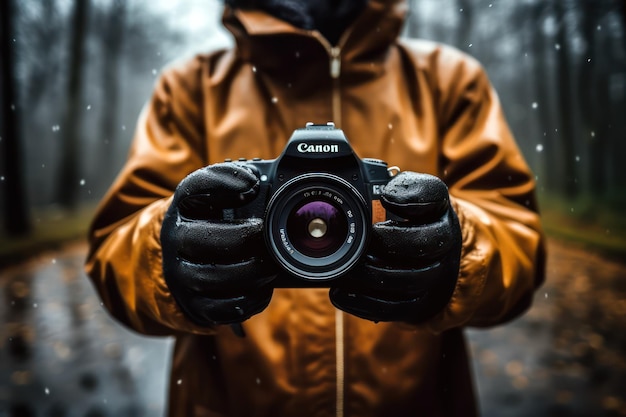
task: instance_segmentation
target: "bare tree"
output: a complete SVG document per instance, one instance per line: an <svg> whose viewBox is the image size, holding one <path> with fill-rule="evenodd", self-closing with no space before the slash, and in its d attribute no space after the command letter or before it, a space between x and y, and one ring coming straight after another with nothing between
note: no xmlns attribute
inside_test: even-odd
<svg viewBox="0 0 626 417"><path fill-rule="evenodd" d="M113 162L115 146L117 141L120 97L120 63L122 58L124 34L125 30L126 2L122 0L113 0L104 18L103 26L101 31L102 53L103 61L101 66L102 86L104 95L103 100L104 105L102 111L100 122L100 128L102 156L100 161L99 172L108 173Z"/></svg>
<svg viewBox="0 0 626 417"><path fill-rule="evenodd" d="M473 45L472 34L472 29L475 23L474 18L474 13L472 1L468 0L457 0L457 7L460 14L459 25L457 31L457 39L456 44L462 49L466 51L470 51L470 45Z"/></svg>
<svg viewBox="0 0 626 417"><path fill-rule="evenodd" d="M23 159L19 126L20 107L17 103L17 96L14 86L16 85L14 76L15 56L12 25L12 20L15 16L12 0L2 0L0 4L1 46L2 72L2 95L4 99L2 104L3 124L4 131L2 135L4 148L2 154L6 172L2 182L5 184L4 211L4 222L6 230L12 236L27 234L31 228L29 214L27 207L22 167L22 159Z"/></svg>
<svg viewBox="0 0 626 417"><path fill-rule="evenodd" d="M559 144L564 171L564 177L563 190L566 197L574 198L579 194L578 177L576 166L574 145L577 135L575 127L575 109L573 105L576 99L573 89L573 69L570 61L571 55L566 14L569 3L562 0L553 0L552 5L559 23L556 38L555 50L556 54L557 98L559 106Z"/></svg>
<svg viewBox="0 0 626 417"><path fill-rule="evenodd" d="M79 148L80 142L79 137L81 130L81 120L83 80L84 54L89 3L89 0L75 0L71 26L70 46L67 93L68 102L65 112L63 127L64 131L59 175L57 187L58 202L65 208L72 209L77 205L77 197L79 167Z"/></svg>

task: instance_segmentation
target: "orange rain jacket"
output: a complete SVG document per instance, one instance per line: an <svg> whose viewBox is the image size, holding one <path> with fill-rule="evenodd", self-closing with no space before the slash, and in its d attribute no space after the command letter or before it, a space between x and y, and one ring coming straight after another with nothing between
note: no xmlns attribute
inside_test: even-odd
<svg viewBox="0 0 626 417"><path fill-rule="evenodd" d="M492 326L516 316L529 305L534 290L543 280L543 239L535 203L533 178L509 131L497 97L479 63L455 50L431 42L397 39L408 7L401 0L371 0L363 14L354 22L334 48L318 32L299 29L262 12L225 9L223 20L236 39L236 48L206 54L163 71L153 95L141 115L127 163L100 206L90 232L90 248L86 268L106 307L120 322L143 334L176 336L170 383L169 416L358 416L473 416L476 412L462 326ZM197 168L229 158L277 158L293 130L311 122L333 121L344 130L358 156L382 159L403 169L439 175L447 184L462 225L463 247L459 280L450 303L434 318L420 327L397 323L372 323L333 309L325 289L276 289L268 309L243 323L247 336L239 339L228 326L198 327L186 319L171 296L162 275L159 235L162 221L178 182Z"/></svg>

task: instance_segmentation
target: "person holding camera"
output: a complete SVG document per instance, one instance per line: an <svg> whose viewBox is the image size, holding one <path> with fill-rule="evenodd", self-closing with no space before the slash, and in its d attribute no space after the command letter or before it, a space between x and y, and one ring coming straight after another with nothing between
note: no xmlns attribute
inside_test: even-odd
<svg viewBox="0 0 626 417"><path fill-rule="evenodd" d="M516 318L529 307L534 292L543 281L545 252L532 175L513 138L493 88L479 62L450 47L421 40L398 38L409 5L403 0L282 1L278 0L229 1L224 7L223 22L237 41L232 49L214 51L166 69L158 79L153 95L140 116L128 160L101 204L90 229L90 245L86 268L107 309L123 324L143 334L176 337L169 387L169 416L477 416L463 327L490 327Z"/></svg>

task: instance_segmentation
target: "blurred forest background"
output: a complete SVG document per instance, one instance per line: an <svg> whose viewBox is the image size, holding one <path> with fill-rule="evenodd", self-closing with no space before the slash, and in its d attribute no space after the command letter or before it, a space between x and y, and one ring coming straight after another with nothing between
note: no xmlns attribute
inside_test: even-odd
<svg viewBox="0 0 626 417"><path fill-rule="evenodd" d="M1 44L0 189L0 256L15 256L15 249L33 250L36 246L83 234L93 209L124 162L136 120L162 67L171 61L233 43L220 24L221 4L216 0L191 0L172 2L149 0L3 0L0 7ZM413 0L404 35L426 38L452 44L478 58L486 68L500 96L508 118L520 146L537 177L547 231L572 240L580 240L614 253L626 253L626 166L626 1L614 0Z"/></svg>

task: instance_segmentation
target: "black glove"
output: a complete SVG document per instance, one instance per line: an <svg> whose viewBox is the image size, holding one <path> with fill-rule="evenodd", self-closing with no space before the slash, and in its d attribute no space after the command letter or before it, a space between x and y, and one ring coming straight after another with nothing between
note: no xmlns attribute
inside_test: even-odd
<svg viewBox="0 0 626 417"><path fill-rule="evenodd" d="M163 271L166 282L173 296L185 314L195 323L203 326L219 324L239 323L260 312L269 304L273 290L270 283L275 276L273 263L265 260L265 247L262 236L263 222L257 218L232 220L232 210L242 206L256 197L260 180L247 168L231 163L220 163L197 170L182 180L175 191L172 203L165 216L161 232L161 240L163 255Z"/></svg>
<svg viewBox="0 0 626 417"><path fill-rule="evenodd" d="M373 225L372 236L365 263L340 288L332 288L330 294L331 300L336 307L359 317L375 321L400 321L419 323L431 317L444 308L450 299L458 278L462 239L458 218L451 206L447 186L436 176L406 171L399 174L390 180L383 190L381 201L387 211L403 220L388 220Z"/></svg>

